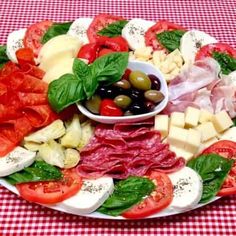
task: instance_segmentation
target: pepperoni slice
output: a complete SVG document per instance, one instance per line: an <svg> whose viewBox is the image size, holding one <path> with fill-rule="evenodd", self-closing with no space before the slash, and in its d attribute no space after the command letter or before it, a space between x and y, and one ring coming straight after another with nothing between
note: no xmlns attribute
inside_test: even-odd
<svg viewBox="0 0 236 236"><path fill-rule="evenodd" d="M19 101L22 106L26 106L39 105L47 104L47 95L46 93L42 94L36 93L29 93L19 92L17 93L19 100Z"/></svg>
<svg viewBox="0 0 236 236"><path fill-rule="evenodd" d="M33 76L41 80L41 78L42 80L45 74L45 72L38 67L30 64L28 63L24 63L26 64L21 65L21 71L26 74Z"/></svg>

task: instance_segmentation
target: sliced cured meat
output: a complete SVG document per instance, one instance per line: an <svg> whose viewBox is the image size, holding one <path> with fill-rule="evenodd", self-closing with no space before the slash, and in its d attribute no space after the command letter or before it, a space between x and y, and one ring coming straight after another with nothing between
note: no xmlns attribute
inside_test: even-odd
<svg viewBox="0 0 236 236"><path fill-rule="evenodd" d="M0 158L6 155L11 151L14 149L15 145L14 143L9 140L2 134L0 134L0 144L1 142L0 149Z"/></svg>
<svg viewBox="0 0 236 236"><path fill-rule="evenodd" d="M18 65L12 62L7 62L1 70L0 75L1 78L4 78L8 76L12 73L16 71L19 71L19 67L17 66Z"/></svg>
<svg viewBox="0 0 236 236"><path fill-rule="evenodd" d="M22 106L26 106L39 105L47 104L47 95L46 93L42 94L36 93L31 93L17 92L18 98L19 98L19 102L20 102Z"/></svg>
<svg viewBox="0 0 236 236"><path fill-rule="evenodd" d="M87 178L95 178L107 175L114 178L123 179L131 175L142 176L151 170L157 170L169 173L181 168L185 163L184 158L177 158L175 154L169 150L168 144L161 143L161 137L159 132L152 130L147 126L151 124L149 121L146 123L128 124L117 124L113 126L109 125L97 125L95 132L95 136L91 139L89 144L81 151L81 163L78 167L78 170L81 175Z"/></svg>
<svg viewBox="0 0 236 236"><path fill-rule="evenodd" d="M49 106L50 105L40 105L36 106L28 106L23 109L22 110L22 111L30 122L30 123L34 128L38 128L43 127L49 124L59 117L57 115L57 114L53 112Z"/></svg>
<svg viewBox="0 0 236 236"><path fill-rule="evenodd" d="M205 109L212 113L216 113L222 110L226 110L232 118L236 116L236 87L228 77L220 78L218 77L219 71L219 66L214 59L208 58L201 61L198 61L191 67L186 71L183 71L181 74L171 81L169 88L169 101L167 106L162 113L169 114L176 111L184 112L188 106Z"/></svg>
<svg viewBox="0 0 236 236"><path fill-rule="evenodd" d="M33 76L41 80L42 80L45 74L45 72L38 67L34 65L32 65L28 63L21 65L21 71L26 74Z"/></svg>

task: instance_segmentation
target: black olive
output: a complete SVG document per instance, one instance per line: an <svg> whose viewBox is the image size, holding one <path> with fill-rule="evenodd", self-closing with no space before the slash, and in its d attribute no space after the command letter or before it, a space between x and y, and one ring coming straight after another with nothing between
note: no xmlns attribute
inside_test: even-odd
<svg viewBox="0 0 236 236"><path fill-rule="evenodd" d="M119 91L118 89L117 91L117 88L110 86L101 86L97 89L96 93L102 98L112 98L112 99L118 95Z"/></svg>
<svg viewBox="0 0 236 236"><path fill-rule="evenodd" d="M155 104L154 103L150 101L146 101L145 104L148 109L149 112L153 111L154 107L155 109Z"/></svg>
<svg viewBox="0 0 236 236"><path fill-rule="evenodd" d="M129 109L131 112L132 113L136 115L141 114L143 114L149 112L149 109L148 108L144 103L140 102L136 102L132 104L131 104L129 108Z"/></svg>
<svg viewBox="0 0 236 236"><path fill-rule="evenodd" d="M144 97L143 91L138 90L134 89L132 89L131 88L130 93L127 94L131 99L135 101L140 100L138 101L142 100L141 101L145 98Z"/></svg>
<svg viewBox="0 0 236 236"><path fill-rule="evenodd" d="M161 88L161 84L160 79L156 76L152 74L149 74L148 76L151 81L152 85L151 83L151 89L158 90L158 92Z"/></svg>

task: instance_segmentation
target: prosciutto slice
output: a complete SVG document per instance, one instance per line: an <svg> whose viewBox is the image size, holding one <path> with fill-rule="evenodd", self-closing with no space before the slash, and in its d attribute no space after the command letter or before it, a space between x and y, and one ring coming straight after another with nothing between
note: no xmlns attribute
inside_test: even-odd
<svg viewBox="0 0 236 236"><path fill-rule="evenodd" d="M184 166L185 162L183 158L177 158L175 154L169 150L169 145L167 144L161 143L161 137L159 132L151 130L149 126L151 123L145 122L147 123L129 124L117 124L113 126L109 125L97 125L95 132L95 136L91 139L89 143L81 152L81 161L77 169L81 176L88 178L97 178L106 175L118 179L124 179L131 175L140 176L144 176L149 170L156 170L168 173L175 171Z"/></svg>
<svg viewBox="0 0 236 236"><path fill-rule="evenodd" d="M184 112L188 106L205 109L213 113L216 113L222 110L226 110L232 118L236 116L236 87L228 77L220 78L219 77L220 68L218 63L214 59L210 58L205 58L204 60L198 61L193 65L172 80L169 86L169 101L163 113L169 114L175 111Z"/></svg>

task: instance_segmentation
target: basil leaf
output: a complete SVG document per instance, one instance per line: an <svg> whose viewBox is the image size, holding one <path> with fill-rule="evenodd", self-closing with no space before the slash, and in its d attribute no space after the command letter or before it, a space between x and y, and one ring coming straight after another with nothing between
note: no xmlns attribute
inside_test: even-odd
<svg viewBox="0 0 236 236"><path fill-rule="evenodd" d="M235 71L236 69L236 59L225 53L215 52L217 51L213 52L213 58L220 64L221 70L223 74L227 75L233 71Z"/></svg>
<svg viewBox="0 0 236 236"><path fill-rule="evenodd" d="M61 172L58 168L51 165L43 161L35 161L30 167L26 167L26 168L18 172L14 173L10 175L5 178L9 183L13 185L21 183L31 182L44 181L58 180L62 178L63 176Z"/></svg>
<svg viewBox="0 0 236 236"><path fill-rule="evenodd" d="M49 84L48 93L48 99L53 109L57 112L59 112L70 105L82 100L86 98L84 91L82 81L72 74L64 74L66 75L62 75L59 79L53 81Z"/></svg>
<svg viewBox="0 0 236 236"><path fill-rule="evenodd" d="M74 61L73 68L73 72L78 78L82 80L84 92L85 92L87 99L89 99L95 92L98 86L98 82L96 77L92 75L91 71L89 66L81 60L80 60L76 58Z"/></svg>
<svg viewBox="0 0 236 236"><path fill-rule="evenodd" d="M233 121L233 127L236 127L236 118L234 118Z"/></svg>
<svg viewBox="0 0 236 236"><path fill-rule="evenodd" d="M202 155L188 162L187 166L191 168L197 172L201 177L203 181L203 190L202 199L201 197L200 203L205 203L211 200L219 191L224 181L232 166L234 161L222 157L216 154L210 154L206 155Z"/></svg>
<svg viewBox="0 0 236 236"><path fill-rule="evenodd" d="M151 180L147 178L141 177L130 177L125 180L119 181L115 186L114 192L112 194L103 204L97 211L108 215L117 216L119 215L134 205L140 202L146 196L150 194L155 188L155 186Z"/></svg>
<svg viewBox="0 0 236 236"><path fill-rule="evenodd" d="M183 35L185 32L186 31L178 30L173 30L171 31L164 31L156 35L156 36L158 40L162 45L163 46L170 52L171 52L180 47L180 40Z"/></svg>
<svg viewBox="0 0 236 236"><path fill-rule="evenodd" d="M1 46L0 44L0 68L2 68L4 64L8 62L9 60L9 59L6 53L6 46Z"/></svg>
<svg viewBox="0 0 236 236"><path fill-rule="evenodd" d="M49 28L47 31L44 35L42 39L42 44L44 44L52 38L59 35L66 34L68 31L72 23L73 22L67 22L65 23L55 23L50 27Z"/></svg>
<svg viewBox="0 0 236 236"><path fill-rule="evenodd" d="M122 30L124 27L128 22L129 21L123 20L119 20L121 21L117 21L110 24L109 25L98 32L98 35L110 37L114 37L119 36L122 34Z"/></svg>
<svg viewBox="0 0 236 236"><path fill-rule="evenodd" d="M104 84L108 85L112 84L120 79L124 73L128 63L128 60L129 54L125 52L116 52L118 53L113 53L102 56L95 60L91 66L92 75L97 78L98 82L104 82Z"/></svg>

